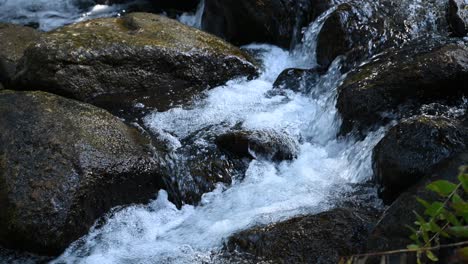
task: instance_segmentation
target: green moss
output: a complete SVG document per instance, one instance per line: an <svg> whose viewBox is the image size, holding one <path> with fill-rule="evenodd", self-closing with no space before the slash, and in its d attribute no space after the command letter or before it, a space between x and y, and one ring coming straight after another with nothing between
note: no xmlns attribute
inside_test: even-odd
<svg viewBox="0 0 468 264"><path fill-rule="evenodd" d="M246 60L249 60L248 56L238 48L233 46L214 36L194 28L189 27L171 19L157 15L146 13L132 13L121 18L106 18L96 19L64 27L49 33L44 39L46 43L51 43L57 45L65 45L72 49L80 49L93 50L101 48L106 48L113 45L125 44L144 48L147 47L156 47L168 50L175 50L179 52L208 52L219 55L235 55Z"/></svg>

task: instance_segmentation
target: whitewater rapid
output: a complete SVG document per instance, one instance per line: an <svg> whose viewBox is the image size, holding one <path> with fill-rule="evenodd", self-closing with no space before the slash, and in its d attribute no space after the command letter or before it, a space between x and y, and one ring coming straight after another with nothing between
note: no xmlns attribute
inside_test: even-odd
<svg viewBox="0 0 468 264"><path fill-rule="evenodd" d="M281 95L272 96L273 82L284 69L293 67L310 68L316 66L312 57L308 60L303 58L314 54L304 54L300 48L292 53L270 45L250 45L244 48L259 54L264 67L261 76L254 80L238 79L206 92L205 98L188 107L175 108L165 112L153 112L145 118L146 125L158 133L164 133L171 138L175 148L180 147L183 138L198 130L214 125L233 126L240 123L247 129L272 129L289 135L300 143L300 152L296 160L276 163L268 160L255 160L251 162L243 180L235 180L230 187L219 185L217 189L204 195L199 206L184 205L180 210L169 201L165 191L160 191L149 204L116 209L107 218L105 224L92 229L88 235L75 243L61 256L51 263L219 263L218 255L226 239L232 234L256 225L273 223L299 215L314 214L333 208L336 203L353 191L352 185L370 180L372 174L371 163L372 149L383 136L384 128L369 134L364 140L358 141L352 138L337 139L340 122L335 106L338 86L343 80L338 59L307 95L287 90ZM316 34L320 28L320 20L311 26L305 41L316 41ZM371 191L365 195L372 196L376 193Z"/></svg>
<svg viewBox="0 0 468 264"><path fill-rule="evenodd" d="M173 149L180 147L184 138L196 131L213 126L231 127L241 123L243 128L251 130L268 129L289 135L300 143L299 155L294 161L274 162L267 160L252 160L243 180L235 179L230 187L219 184L213 192L205 194L199 206L184 205L180 210L170 202L165 191L160 191L149 204L115 208L104 221L92 228L88 235L77 241L51 263L220 263L219 255L227 238L234 233L258 225L273 223L301 215L315 214L335 207L354 190L354 185L367 182L372 177L371 158L372 149L384 135L385 128L372 132L361 140L337 137L341 121L336 108L337 88L344 78L340 70L340 59L336 60L329 69L314 86L307 89L311 93L305 94L285 89L284 93L271 93L275 79L286 68L316 68L315 56L316 38L327 12L305 30L303 43L291 52L269 45L249 45L244 48L258 55L264 66L260 76L255 80L236 79L205 93L202 99L187 107L175 108L165 112L154 112L145 117L146 126L170 140ZM0 20L27 24L28 20L39 25L42 30L49 30L64 24L72 23L95 16L113 16L125 11L123 6L93 6L79 11L69 0L54 1L39 0L45 4L38 11L29 0L10 18L1 17L9 14L1 13ZM200 27L203 8L203 2L195 14L183 14L178 20L193 26ZM1 11L18 4L18 0L0 0ZM376 202L375 190L371 189L363 195ZM63 5L51 7L55 2ZM60 10L58 15L50 10Z"/></svg>

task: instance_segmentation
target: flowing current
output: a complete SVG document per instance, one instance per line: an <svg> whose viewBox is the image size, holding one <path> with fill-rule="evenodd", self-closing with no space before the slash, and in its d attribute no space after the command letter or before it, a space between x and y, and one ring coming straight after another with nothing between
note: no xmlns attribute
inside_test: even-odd
<svg viewBox="0 0 468 264"><path fill-rule="evenodd" d="M226 85L208 91L203 99L186 108L177 108L164 112L153 112L144 119L150 128L171 138L174 148L179 147L183 138L198 130L214 125L235 125L239 123L246 129L268 129L287 134L301 143L298 158L292 161L274 162L267 160L252 160L243 180L235 180L230 187L220 185L214 191L203 196L201 204L197 206L185 205L180 209L170 202L165 191L160 191L149 204L116 209L106 217L105 223L93 228L88 235L73 244L52 263L220 263L218 254L227 238L234 233L258 225L278 222L299 215L314 214L336 207L337 203L353 191L353 185L365 182L372 176L371 159L372 149L383 136L384 128L368 135L362 141L351 138L340 139L336 137L340 124L340 118L335 107L338 87L344 77L340 72L340 59L336 60L325 75L321 77L314 87L308 87L309 93L305 94L291 91L286 88L284 93L272 95L273 83L279 74L286 68L314 68L315 64L315 44L317 34L325 14L308 27L302 44L295 51L289 52L274 46L257 44L244 47L260 55L264 67L259 78L253 80L239 79L229 81ZM196 14L180 16L179 20L195 26L199 25L201 13L199 9ZM42 29L48 30L66 22L51 23L39 17L37 21ZM21 19L30 18L30 11L43 17L50 17L50 12L45 16L40 12L28 10ZM1 8L7 8L18 0L4 0ZM107 10L120 10L114 6ZM367 195L374 195L371 190Z"/></svg>

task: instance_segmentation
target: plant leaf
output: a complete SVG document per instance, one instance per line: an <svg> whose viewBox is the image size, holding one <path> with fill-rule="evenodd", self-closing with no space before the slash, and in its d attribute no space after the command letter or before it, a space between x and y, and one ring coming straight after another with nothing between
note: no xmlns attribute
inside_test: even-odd
<svg viewBox="0 0 468 264"><path fill-rule="evenodd" d="M449 233L457 237L468 238L468 226L453 226L448 229Z"/></svg>
<svg viewBox="0 0 468 264"><path fill-rule="evenodd" d="M445 197L449 196L457 187L457 185L448 181L444 180L440 180L432 182L428 186L427 184L427 189L428 189L435 192L440 195L440 196Z"/></svg>

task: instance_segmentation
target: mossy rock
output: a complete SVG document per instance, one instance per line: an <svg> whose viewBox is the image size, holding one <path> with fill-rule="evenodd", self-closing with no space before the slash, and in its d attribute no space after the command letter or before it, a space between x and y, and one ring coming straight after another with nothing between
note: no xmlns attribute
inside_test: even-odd
<svg viewBox="0 0 468 264"><path fill-rule="evenodd" d="M423 104L441 101L453 101L466 95L468 90L468 47L465 41L456 41L443 39L439 40L430 39L416 42L400 50L392 49L350 73L339 88L337 107L343 119L342 132L347 133L353 130L364 131L374 126L383 124L388 121L388 113L394 114L394 118L404 116Z"/></svg>
<svg viewBox="0 0 468 264"><path fill-rule="evenodd" d="M0 24L0 82L8 83L14 75L18 64L28 46L38 40L41 34L40 32L32 28L18 25L1 23Z"/></svg>
<svg viewBox="0 0 468 264"><path fill-rule="evenodd" d="M48 255L60 254L70 243L86 234L95 221L115 206L128 204L145 202L154 197L163 184L159 163L155 159L147 138L142 136L136 129L129 127L106 111L87 104L43 92L19 92L4 90L0 94L0 242L4 247Z"/></svg>
<svg viewBox="0 0 468 264"><path fill-rule="evenodd" d="M246 53L218 38L165 17L147 13L132 13L120 18L102 18L67 26L43 35L39 42L27 50L22 64L15 79L17 89L39 89L91 103L111 109L121 105L132 105L138 102L161 108L186 100L208 88L220 85L233 78L246 76L251 77L257 75L257 69L254 63Z"/></svg>

